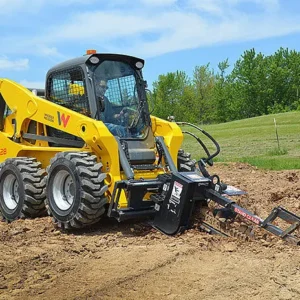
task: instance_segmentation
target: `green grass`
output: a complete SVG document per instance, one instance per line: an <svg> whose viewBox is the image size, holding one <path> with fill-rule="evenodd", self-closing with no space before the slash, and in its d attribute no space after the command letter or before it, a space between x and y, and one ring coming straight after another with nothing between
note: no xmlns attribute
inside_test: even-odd
<svg viewBox="0 0 300 300"><path fill-rule="evenodd" d="M260 168L277 170L288 169L300 169L300 112L289 112L287 113L275 114L220 124L200 126L202 128L214 137L221 147L221 152L214 161L223 162L247 162ZM185 137L183 148L192 153L194 157L198 159L205 156L205 154L200 145L191 137L187 135ZM194 133L202 139L212 152L214 148L209 140L196 130L183 125L182 129ZM274 124L274 118L276 119L279 142L279 149L277 141Z"/></svg>
<svg viewBox="0 0 300 300"><path fill-rule="evenodd" d="M270 156L275 156L284 155L288 153L287 149L283 149L279 147L272 149L267 151L267 155Z"/></svg>

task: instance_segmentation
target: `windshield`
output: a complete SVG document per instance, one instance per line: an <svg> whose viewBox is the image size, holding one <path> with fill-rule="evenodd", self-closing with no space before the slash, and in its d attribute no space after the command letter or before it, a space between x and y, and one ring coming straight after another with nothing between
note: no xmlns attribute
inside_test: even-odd
<svg viewBox="0 0 300 300"><path fill-rule="evenodd" d="M147 127L145 123L145 117L139 96L138 83L138 76L135 70L129 65L123 62L106 60L95 68L94 73L94 78L96 98L102 105L104 102L104 110L101 114L100 118L112 133L122 138L142 138L145 136Z"/></svg>

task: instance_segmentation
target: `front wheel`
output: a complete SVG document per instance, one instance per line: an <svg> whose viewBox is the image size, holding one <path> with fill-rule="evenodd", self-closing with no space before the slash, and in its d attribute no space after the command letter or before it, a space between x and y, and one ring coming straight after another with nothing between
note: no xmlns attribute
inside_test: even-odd
<svg viewBox="0 0 300 300"><path fill-rule="evenodd" d="M76 228L81 228L95 223L99 221L105 211L105 206L107 199L104 195L108 187L104 183L106 174L101 172L102 164L97 162L96 156L85 152L62 152L57 154L51 161L51 165L47 169L48 173L47 180L47 196L46 205L49 214L53 216L55 222L63 229Z"/></svg>

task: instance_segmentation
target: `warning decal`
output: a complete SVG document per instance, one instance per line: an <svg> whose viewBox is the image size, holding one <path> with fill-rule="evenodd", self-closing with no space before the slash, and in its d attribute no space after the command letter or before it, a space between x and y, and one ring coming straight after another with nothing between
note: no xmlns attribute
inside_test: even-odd
<svg viewBox="0 0 300 300"><path fill-rule="evenodd" d="M178 200L180 199L183 187L183 185L175 181L173 186L172 195L174 197L178 199Z"/></svg>

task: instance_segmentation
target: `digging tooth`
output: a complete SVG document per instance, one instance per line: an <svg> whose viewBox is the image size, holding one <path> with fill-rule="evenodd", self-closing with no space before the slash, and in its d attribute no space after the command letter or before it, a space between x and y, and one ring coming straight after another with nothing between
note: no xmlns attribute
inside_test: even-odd
<svg viewBox="0 0 300 300"><path fill-rule="evenodd" d="M202 210L201 208L200 212L201 216L201 220L206 223L228 236L234 237L239 239L242 240L247 241L255 239L254 235L252 231L252 227L245 224L240 225L241 228L237 227L238 228L235 227L231 224L227 222L223 222L213 216L213 214L212 210L205 208ZM234 226L237 226L236 222Z"/></svg>

